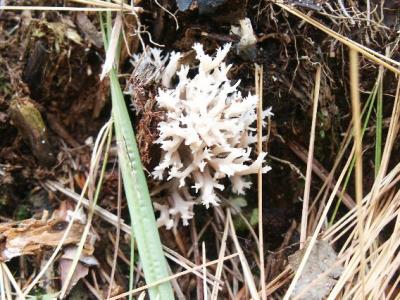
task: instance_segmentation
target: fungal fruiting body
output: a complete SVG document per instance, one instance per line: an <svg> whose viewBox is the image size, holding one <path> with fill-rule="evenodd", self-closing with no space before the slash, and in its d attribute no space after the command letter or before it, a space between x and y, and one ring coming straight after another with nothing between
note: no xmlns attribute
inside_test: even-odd
<svg viewBox="0 0 400 300"><path fill-rule="evenodd" d="M214 57L210 56L205 53L201 44L195 44L192 48L196 51L198 63L195 70L195 75L189 73L190 67L186 65L179 66L180 53L171 54L169 63L165 66L163 75L158 77L162 84L156 97L157 108L165 112L165 120L158 124L159 136L156 142L160 145L162 152L160 163L155 168L152 173L155 179L162 181L167 181L166 188L169 200L170 206L157 205L156 209L161 211L158 225L165 225L168 229L175 223L170 220L181 218L184 224L188 224L188 220L193 217L193 205L200 202L207 207L219 205L221 200L216 191L223 191L230 186L233 193L242 194L251 186L251 182L245 179L246 175L257 173L261 169L264 174L271 168L263 164L266 153L259 153L254 162L251 157L252 147L256 141L256 130L254 126L257 118L256 109L258 97L250 94L244 97L238 89L240 81L234 83L226 76L232 65L225 65L224 60L232 45L228 44L218 50ZM177 83L174 87L171 80L176 73ZM263 116L272 115L271 110L263 111Z"/></svg>

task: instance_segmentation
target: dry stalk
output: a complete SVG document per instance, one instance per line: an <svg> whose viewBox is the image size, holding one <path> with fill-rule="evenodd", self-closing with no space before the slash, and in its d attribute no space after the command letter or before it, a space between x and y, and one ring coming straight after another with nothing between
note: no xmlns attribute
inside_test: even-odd
<svg viewBox="0 0 400 300"><path fill-rule="evenodd" d="M314 89L313 108L312 122L310 136L307 164L306 177L304 192L303 201L303 205L301 223L300 248L303 248L307 237L307 229L309 209L309 204L311 181L312 170L314 151L315 133L317 117L318 106L320 85L321 79L321 67L322 66L318 65L316 73L315 85Z"/></svg>

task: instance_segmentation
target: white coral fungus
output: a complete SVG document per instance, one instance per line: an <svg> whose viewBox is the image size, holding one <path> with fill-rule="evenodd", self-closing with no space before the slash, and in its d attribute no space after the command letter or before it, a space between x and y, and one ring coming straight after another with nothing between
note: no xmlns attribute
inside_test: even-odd
<svg viewBox="0 0 400 300"><path fill-rule="evenodd" d="M194 77L189 75L189 66L184 65L177 71L178 83L175 88L169 88L172 84L166 80L171 78L170 74L162 79L164 88L160 88L156 100L159 108L166 111L166 119L159 124L159 138L156 142L161 145L162 153L162 158L159 164L153 171L153 176L158 180L167 179L174 186L172 195L173 203L169 213L174 215L179 211L185 224L194 214L190 211L193 201L186 201L178 194L177 190L186 190L185 185L191 184L200 201L207 207L221 203L216 190L222 191L225 187L221 179L230 178L233 193L243 194L245 189L250 187L251 182L244 180L245 175L257 173L260 167L264 173L270 170L269 166L262 166L266 153L260 153L254 163L250 157L251 145L257 140L254 125L256 117L257 96L249 94L246 98L237 90L240 80L234 84L226 77L231 66L223 62L230 48L230 44L225 45L222 49L218 49L216 56L212 57L205 53L201 44L195 44L193 47L196 52L199 63L197 73ZM170 227L171 223L166 215L163 215L164 224ZM272 114L269 108L262 116ZM174 68L170 63L168 69L175 70L179 67ZM173 58L180 57L178 53Z"/></svg>

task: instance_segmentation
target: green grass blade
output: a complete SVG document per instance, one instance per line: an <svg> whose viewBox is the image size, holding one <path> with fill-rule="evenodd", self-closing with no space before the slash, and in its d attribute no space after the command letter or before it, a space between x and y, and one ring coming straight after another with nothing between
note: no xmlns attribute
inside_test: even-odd
<svg viewBox="0 0 400 300"><path fill-rule="evenodd" d="M135 136L115 67L109 73L111 90L112 108L112 113L117 143L119 164L121 172L131 220L132 236L131 246L136 244L138 249L140 262L141 262L146 283L150 284L165 278L169 276L168 265L164 255L151 200L137 145ZM174 299L174 295L171 283L168 281L149 289L150 299L163 299L170 300ZM107 14L105 20L101 14L100 19L102 27L103 39L106 52L109 45L112 25L111 24L111 14ZM130 271L130 286L133 278L133 264ZM131 259L133 259L134 249L131 249Z"/></svg>
<svg viewBox="0 0 400 300"><path fill-rule="evenodd" d="M362 131L362 137L363 137L368 125L373 108L380 84L381 76L379 75L371 92L367 100L363 110L361 114L362 118L366 114L364 121ZM334 222L341 202L343 198L344 192L345 192L351 176L354 166L355 162L355 158L353 157L349 168L342 186L342 191L337 201L328 225L328 226L332 226Z"/></svg>
<svg viewBox="0 0 400 300"><path fill-rule="evenodd" d="M118 150L118 156L129 210L131 218L133 232L138 249L140 260L142 264L146 282L151 283L169 276L166 260L162 248L157 226L144 172L136 142L134 133L122 92L115 70L113 68L110 73L111 90L113 114ZM150 289L150 295L151 299L174 299L171 283L167 282Z"/></svg>

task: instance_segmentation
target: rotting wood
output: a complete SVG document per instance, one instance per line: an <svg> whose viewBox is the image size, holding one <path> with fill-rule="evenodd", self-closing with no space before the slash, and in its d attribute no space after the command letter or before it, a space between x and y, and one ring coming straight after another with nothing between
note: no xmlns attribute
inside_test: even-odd
<svg viewBox="0 0 400 300"><path fill-rule="evenodd" d="M35 99L39 97L41 92L42 84L41 84L44 71L46 68L49 57L49 54L47 50L43 41L39 40L34 44L34 49L31 55L29 56L28 61L23 73L23 79L28 85L31 91L32 96L36 98Z"/></svg>
<svg viewBox="0 0 400 300"><path fill-rule="evenodd" d="M19 130L24 140L30 147L34 156L36 157L40 164L49 167L56 163L56 159L48 137L48 131L41 115L39 111L28 97L19 99L13 99L10 104L9 111L10 117L13 123Z"/></svg>

